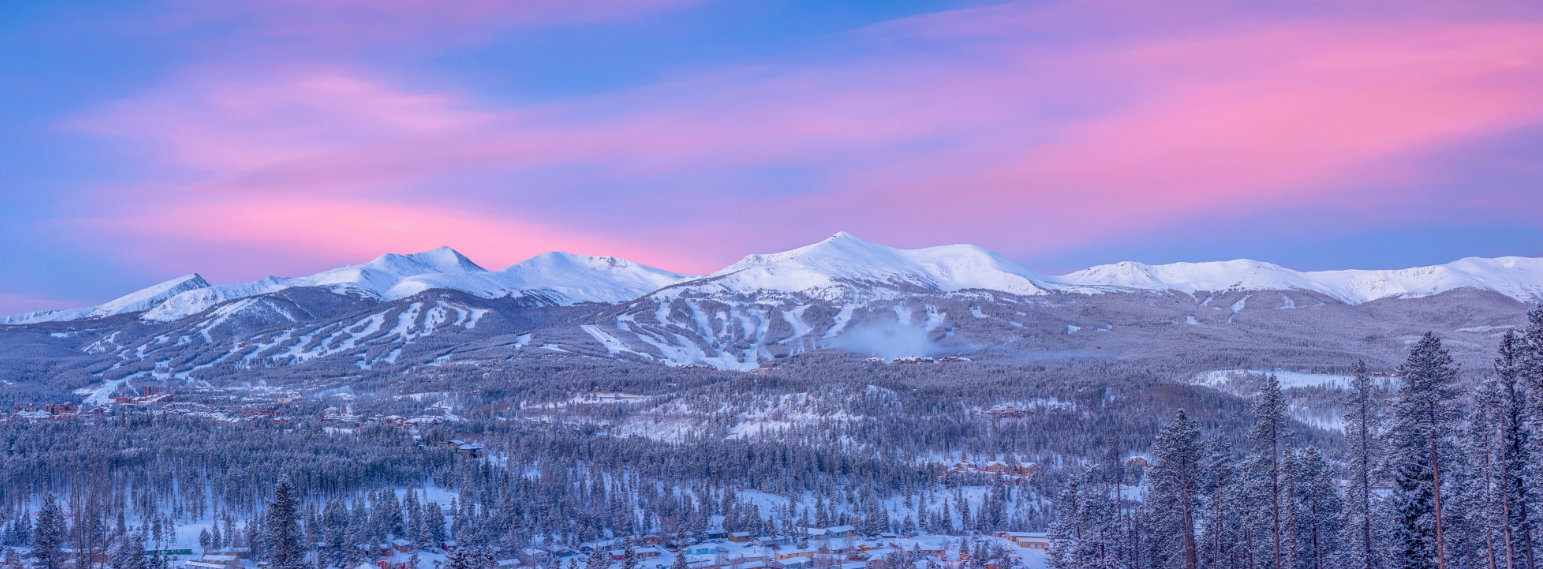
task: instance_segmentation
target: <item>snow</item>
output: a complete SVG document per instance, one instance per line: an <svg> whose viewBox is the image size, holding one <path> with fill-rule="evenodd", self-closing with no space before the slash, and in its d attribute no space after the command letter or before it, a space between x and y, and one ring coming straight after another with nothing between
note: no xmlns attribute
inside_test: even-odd
<svg viewBox="0 0 1543 569"><path fill-rule="evenodd" d="M624 343L615 337L603 331L597 325L581 325L580 328L587 333L603 346L609 355L614 356L624 353L633 354L652 359L652 357L645 354L638 353L630 348Z"/></svg>
<svg viewBox="0 0 1543 569"><path fill-rule="evenodd" d="M1304 291L1320 293L1348 304L1356 304L1384 298L1428 296L1459 289L1489 290L1522 301L1543 298L1543 258L1518 257L1470 258L1441 265L1393 270L1347 270L1300 272L1269 263L1243 259L1232 261L1154 265L1126 262L1098 266L1055 278L1060 283L1154 291L1175 291L1193 294L1202 291ZM1287 298L1284 308L1296 306Z"/></svg>
<svg viewBox="0 0 1543 569"><path fill-rule="evenodd" d="M0 318L0 325L83 319L142 312L143 320L160 322L173 321L197 314L222 303L302 287L320 287L339 294L348 294L383 300L399 300L433 289L456 290L487 299L509 296L536 296L561 305L591 302L618 302L636 298L688 277L613 257L595 257L556 252L542 254L497 272L489 272L447 246L409 255L387 254L363 264L342 267L307 276L290 278L268 277L257 281L212 286L196 273L153 286L96 307L36 312Z"/></svg>
<svg viewBox="0 0 1543 569"><path fill-rule="evenodd" d="M448 247L407 255L386 254L368 262L292 278L270 277L252 282L212 285L196 274L175 278L93 307L49 310L0 317L0 324L20 324L97 318L140 312L143 320L165 322L188 317L223 303L299 287L319 287L335 293L385 300L406 298L433 289L458 290L481 298L520 297L563 305L622 302L653 294L665 297L687 293L792 293L860 303L867 297L892 298L907 291L952 292L975 289L1026 295L1068 292L1174 291L1184 293L1239 291L1299 291L1320 294L1352 305L1385 298L1428 296L1461 289L1492 291L1525 302L1543 299L1543 257L1466 258L1442 265L1393 270L1297 271L1266 262L1244 259L1227 261L1154 265L1126 262L1097 266L1054 278L1032 271L997 253L967 244L903 250L868 242L847 233L838 233L822 242L779 253L749 255L737 263L703 277L682 275L608 256L590 256L556 252L542 254L499 271L488 271ZM1283 296L1283 308L1295 308L1293 300Z"/></svg>
<svg viewBox="0 0 1543 569"><path fill-rule="evenodd" d="M142 289L94 307L64 310L50 310L17 315L0 318L0 324L15 324L75 320L89 318L99 318L121 314L145 311L177 295L190 291L206 288L211 285L198 274L190 274Z"/></svg>
<svg viewBox="0 0 1543 569"><path fill-rule="evenodd" d="M587 256L556 252L539 255L498 272L496 278L507 289L513 291L528 291L537 290L555 292L567 300L566 304L585 302L611 303L632 300L685 279L686 276L608 256Z"/></svg>
<svg viewBox="0 0 1543 569"><path fill-rule="evenodd" d="M1205 372L1196 375L1192 380L1195 384L1213 387L1221 387L1241 377L1250 375L1261 376L1274 374L1283 388L1322 386L1326 387L1347 388L1352 380L1351 376L1291 371L1256 369L1231 369Z"/></svg>
<svg viewBox="0 0 1543 569"><path fill-rule="evenodd" d="M843 232L815 244L779 253L749 255L737 263L700 279L690 281L655 294L677 294L684 291L738 293L760 291L804 293L831 298L841 298L856 288L854 284L876 285L880 288L918 288L926 290L948 292L970 289L983 289L1030 295L1043 294L1056 288L1047 284L1047 277L1031 271L994 252L968 245L952 245L910 250L896 249L872 243Z"/></svg>

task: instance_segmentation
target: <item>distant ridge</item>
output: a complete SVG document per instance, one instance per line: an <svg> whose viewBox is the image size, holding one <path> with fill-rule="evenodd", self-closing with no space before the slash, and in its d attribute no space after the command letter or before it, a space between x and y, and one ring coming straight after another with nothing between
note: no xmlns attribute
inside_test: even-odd
<svg viewBox="0 0 1543 569"><path fill-rule="evenodd" d="M137 313L146 321L173 321L197 314L221 303L301 287L319 287L335 293L393 301L433 289L455 290L485 298L535 295L557 304L620 303L650 295L780 293L819 297L895 295L908 291L947 292L975 289L1023 295L1144 291L1204 292L1271 290L1316 292L1350 305L1384 298L1429 296L1460 289L1491 291L1523 302L1543 299L1543 259L1526 257L1467 258L1441 265L1393 270L1296 271L1269 263L1249 260L1153 265L1131 262L1102 265L1060 276L1048 276L1030 270L997 253L971 245L949 245L909 250L888 247L842 232L817 243L784 252L752 255L706 276L683 275L613 257L547 252L499 271L488 271L448 246L410 255L386 254L364 264L346 266L303 277L272 277L245 283L212 285L195 273L160 283L94 307L37 311L0 318L0 325L89 319Z"/></svg>

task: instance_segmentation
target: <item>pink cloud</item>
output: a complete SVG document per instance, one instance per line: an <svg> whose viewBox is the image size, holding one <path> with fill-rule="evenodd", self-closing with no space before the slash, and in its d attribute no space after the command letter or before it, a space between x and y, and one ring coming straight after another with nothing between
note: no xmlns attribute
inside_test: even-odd
<svg viewBox="0 0 1543 569"><path fill-rule="evenodd" d="M1522 19L1405 18L1388 23L1324 16L1289 21L1247 16L1234 9L1189 25L1157 26L1140 18L1105 19L1109 4L971 10L911 19L858 34L875 45L864 54L816 66L767 64L601 96L541 105L502 104L462 92L407 87L406 82L348 67L278 69L253 78L194 72L78 121L77 129L126 139L177 174L155 190L112 188L101 195L114 214L93 216L92 226L114 234L168 239L194 237L232 246L354 259L384 251L458 245L476 258L508 263L546 248L576 248L628 256L676 270L703 271L732 260L771 233L815 238L842 228L901 245L930 245L940 233L1018 254L1048 251L1206 216L1234 215L1373 186L1392 192L1427 175L1423 156L1543 122L1543 60L1535 49L1543 24ZM757 184L764 168L809 171L806 191L761 195L735 192L734 183ZM589 191L610 186L602 199L553 200L552 193ZM1074 29L1079 40L1047 41L1033 32ZM728 172L704 190L695 180L705 171ZM929 49L884 49L918 42ZM681 223L681 208L696 214Z"/></svg>

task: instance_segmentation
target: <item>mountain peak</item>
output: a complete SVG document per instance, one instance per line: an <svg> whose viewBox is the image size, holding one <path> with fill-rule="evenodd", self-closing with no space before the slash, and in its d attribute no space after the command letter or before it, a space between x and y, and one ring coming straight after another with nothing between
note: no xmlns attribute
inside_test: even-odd
<svg viewBox="0 0 1543 569"><path fill-rule="evenodd" d="M404 254L388 253L380 256L365 265L387 270L394 273L410 274L421 271L420 267L443 273L463 273L486 272L486 270L455 250L447 246L443 246L418 253ZM417 265L412 268L407 265Z"/></svg>

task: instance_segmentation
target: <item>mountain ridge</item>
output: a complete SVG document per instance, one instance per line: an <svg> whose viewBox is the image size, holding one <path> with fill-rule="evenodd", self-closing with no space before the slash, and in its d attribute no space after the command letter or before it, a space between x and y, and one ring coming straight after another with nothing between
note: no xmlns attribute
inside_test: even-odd
<svg viewBox="0 0 1543 569"><path fill-rule="evenodd" d="M1091 294L1134 291L1183 293L1280 290L1318 293L1351 305L1389 297L1429 296L1456 289L1489 290L1522 302L1543 300L1543 259L1528 257L1466 258L1440 265L1387 270L1298 271L1267 262L1246 259L1149 265L1130 261L1096 266L1059 276L1037 273L995 252L972 245L946 245L915 249L898 249L866 241L843 231L819 242L782 252L748 255L730 266L699 277L676 273L614 257L548 252L492 272L447 246L412 254L384 254L366 263L345 266L302 277L269 277L250 282L213 285L195 273L159 283L92 307L45 310L0 317L0 325L90 319L137 313L147 321L172 321L191 316L225 302L301 287L319 287L334 293L392 301L435 289L457 290L485 298L530 297L561 305L624 302L650 295L779 293L829 298L854 295L895 295L908 291L951 292L974 289L1030 296L1061 293Z"/></svg>

